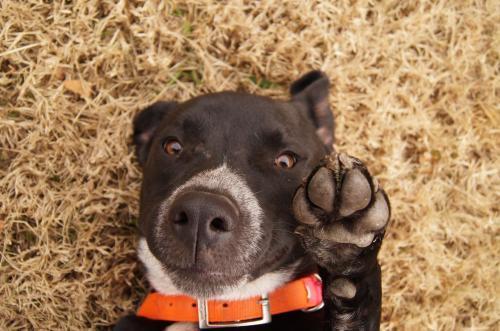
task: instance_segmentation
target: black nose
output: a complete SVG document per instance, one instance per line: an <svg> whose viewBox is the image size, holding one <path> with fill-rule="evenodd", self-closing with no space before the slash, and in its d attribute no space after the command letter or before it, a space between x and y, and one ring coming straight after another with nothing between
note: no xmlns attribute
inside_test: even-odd
<svg viewBox="0 0 500 331"><path fill-rule="evenodd" d="M239 212L235 204L228 198L220 194L198 191L184 193L174 201L169 214L169 218L176 236L189 247L198 246L211 246L222 241L231 239L233 231L237 223Z"/></svg>

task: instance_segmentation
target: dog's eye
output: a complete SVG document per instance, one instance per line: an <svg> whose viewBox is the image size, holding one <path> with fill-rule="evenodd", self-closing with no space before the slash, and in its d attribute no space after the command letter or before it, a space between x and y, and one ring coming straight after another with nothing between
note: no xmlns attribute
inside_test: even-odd
<svg viewBox="0 0 500 331"><path fill-rule="evenodd" d="M177 155L182 151L182 147L181 143L178 140L171 138L167 139L163 142L163 148L166 154L167 153L169 155Z"/></svg>
<svg viewBox="0 0 500 331"><path fill-rule="evenodd" d="M285 169L289 169L293 168L297 161L296 157L293 153L289 152L285 152L276 157L275 162L275 166L281 168Z"/></svg>

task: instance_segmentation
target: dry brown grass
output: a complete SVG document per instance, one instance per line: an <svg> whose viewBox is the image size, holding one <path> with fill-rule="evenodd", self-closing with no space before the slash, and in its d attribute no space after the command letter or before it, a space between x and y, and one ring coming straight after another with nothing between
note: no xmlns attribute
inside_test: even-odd
<svg viewBox="0 0 500 331"><path fill-rule="evenodd" d="M141 177L130 147L131 117L142 107L160 99L185 99L206 92L235 88L284 98L289 81L312 68L323 68L332 78L331 102L337 118L337 148L364 159L389 192L393 206L393 221L381 254L384 276L383 330L498 330L500 321L499 276L500 129L499 96L500 5L498 1L344 1L280 1L209 3L201 1L152 2L134 1L38 1L1 0L0 13L0 330L49 330L101 328L110 324L142 298L145 288L134 254L138 190Z"/></svg>

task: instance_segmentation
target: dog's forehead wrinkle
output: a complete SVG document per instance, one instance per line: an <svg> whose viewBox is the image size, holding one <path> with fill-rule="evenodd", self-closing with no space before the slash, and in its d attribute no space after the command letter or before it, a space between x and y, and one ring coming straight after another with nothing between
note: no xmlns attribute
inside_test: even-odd
<svg viewBox="0 0 500 331"><path fill-rule="evenodd" d="M202 122L206 125L216 124L217 129L233 126L237 123L245 124L242 128L252 128L261 126L267 123L282 123L291 122L290 117L294 115L296 112L283 106L283 102L277 101L266 97L236 92L223 92L200 96L188 101L183 104L183 108L181 116L188 117L198 122Z"/></svg>
<svg viewBox="0 0 500 331"><path fill-rule="evenodd" d="M244 159L247 154L253 154L250 150L241 148L243 144L251 143L255 148L276 149L282 149L286 147L297 149L297 145L301 145L301 141L309 139L311 135L315 135L315 129L304 130L305 126L298 113L293 107L287 107L284 102L270 101L248 102L248 105L231 102L228 95L223 99L211 96L207 102L190 103L184 110L184 114L179 114L177 128L181 127L184 132L180 135L187 135L191 141L201 140L205 143L204 148L214 155L231 154L231 158ZM244 98L249 100L253 97L260 99L254 96L245 96ZM169 128L175 130L170 123Z"/></svg>

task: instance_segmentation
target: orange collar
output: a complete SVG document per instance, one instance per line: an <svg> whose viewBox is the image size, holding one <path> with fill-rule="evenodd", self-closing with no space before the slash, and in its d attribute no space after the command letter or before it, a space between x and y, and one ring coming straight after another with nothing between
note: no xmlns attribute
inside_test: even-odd
<svg viewBox="0 0 500 331"><path fill-rule="evenodd" d="M298 310L309 312L321 309L323 305L322 292L322 281L318 274L313 274L288 283L269 294L237 301L215 300L197 300L189 296L177 295L163 295L156 292L148 294L138 311L137 315L151 319L182 322L198 322L200 328L210 328L230 326L243 326L270 323L272 315Z"/></svg>

